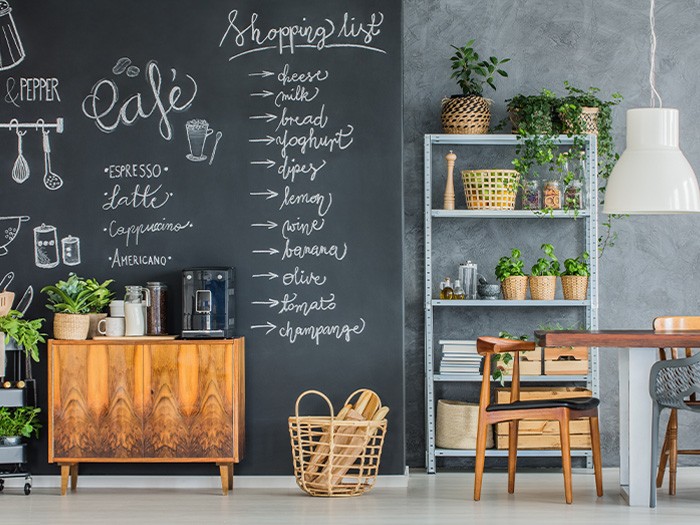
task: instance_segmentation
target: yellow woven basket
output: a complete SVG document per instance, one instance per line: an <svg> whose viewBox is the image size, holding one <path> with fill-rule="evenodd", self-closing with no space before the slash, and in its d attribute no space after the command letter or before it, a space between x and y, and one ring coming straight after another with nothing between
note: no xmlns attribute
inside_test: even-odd
<svg viewBox="0 0 700 525"><path fill-rule="evenodd" d="M585 300L587 295L588 281L588 276L568 276L561 276L564 299L569 300Z"/></svg>
<svg viewBox="0 0 700 525"><path fill-rule="evenodd" d="M514 210L520 174L515 170L495 169L483 169L481 170L465 170L461 171L464 188L467 209L480 210L486 209L495 210Z"/></svg>

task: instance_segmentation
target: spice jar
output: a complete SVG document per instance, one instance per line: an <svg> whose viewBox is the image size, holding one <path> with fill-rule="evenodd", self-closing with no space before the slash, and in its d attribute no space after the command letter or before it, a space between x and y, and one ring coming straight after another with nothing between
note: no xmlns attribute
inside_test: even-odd
<svg viewBox="0 0 700 525"><path fill-rule="evenodd" d="M541 207L541 200L540 185L538 180L527 180L523 182L522 203L522 209L527 210L539 210Z"/></svg>
<svg viewBox="0 0 700 525"><path fill-rule="evenodd" d="M574 209L578 210L583 209L584 205L583 198L582 184L580 180L574 179L566 187L564 194L564 202L566 207L570 209Z"/></svg>
<svg viewBox="0 0 700 525"><path fill-rule="evenodd" d="M562 196L559 181L555 180L549 180L544 185L543 193L544 199L544 208L554 210L561 209L561 204Z"/></svg>
<svg viewBox="0 0 700 525"><path fill-rule="evenodd" d="M163 335L167 334L167 318L166 314L167 304L167 286L161 282L147 282L147 288L150 298L150 305L147 310L147 335Z"/></svg>

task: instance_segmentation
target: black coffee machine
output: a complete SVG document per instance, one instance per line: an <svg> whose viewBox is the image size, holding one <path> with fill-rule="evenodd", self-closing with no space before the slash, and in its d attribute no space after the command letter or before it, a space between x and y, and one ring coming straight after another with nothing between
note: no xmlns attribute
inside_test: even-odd
<svg viewBox="0 0 700 525"><path fill-rule="evenodd" d="M186 339L223 338L230 338L234 337L235 313L235 297L234 290L235 269L228 267L213 267L209 268L193 268L183 270L183 321L182 338Z"/></svg>

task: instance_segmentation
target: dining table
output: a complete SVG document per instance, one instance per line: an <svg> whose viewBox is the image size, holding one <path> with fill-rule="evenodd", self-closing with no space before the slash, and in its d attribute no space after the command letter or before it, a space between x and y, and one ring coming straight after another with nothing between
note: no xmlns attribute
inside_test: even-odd
<svg viewBox="0 0 700 525"><path fill-rule="evenodd" d="M562 347L579 346L618 349L619 397L619 448L620 454L619 481L621 494L630 506L651 506L651 479L655 474L658 458L651 458L652 417L652 401L649 391L650 368L659 358L658 348L700 348L700 330L668 331L615 329L611 330L535 330L535 341L541 347ZM600 404L606 404L603 397Z"/></svg>

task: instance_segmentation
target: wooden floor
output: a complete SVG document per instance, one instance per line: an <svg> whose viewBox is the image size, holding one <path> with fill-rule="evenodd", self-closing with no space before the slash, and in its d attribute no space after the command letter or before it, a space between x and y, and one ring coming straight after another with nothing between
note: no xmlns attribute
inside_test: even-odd
<svg viewBox="0 0 700 525"><path fill-rule="evenodd" d="M416 524L558 524L673 524L698 523L700 512L700 468L679 469L678 495L672 498L661 491L657 509L627 507L616 491L617 470L606 469L604 473L606 496L596 499L593 475L574 474L574 504L564 504L562 475L556 472L518 473L515 496L506 493L507 477L505 473L485 473L481 502L472 502L473 473L442 473L432 476L412 471L408 488L379 488L360 497L345 499L310 498L297 489L265 489L239 488L226 498L213 490L161 489L141 490L85 488L61 498L57 489L36 488L29 497L13 486L8 486L0 496L0 513L3 523L26 524L45 523L58 524L173 524L206 525L220 523L251 524Z"/></svg>

